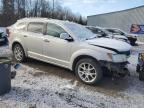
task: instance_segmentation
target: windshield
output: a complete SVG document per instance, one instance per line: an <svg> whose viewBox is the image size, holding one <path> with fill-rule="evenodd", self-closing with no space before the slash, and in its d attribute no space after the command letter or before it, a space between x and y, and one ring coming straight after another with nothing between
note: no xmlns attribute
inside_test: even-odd
<svg viewBox="0 0 144 108"><path fill-rule="evenodd" d="M65 23L65 26L70 30L71 30L72 33L80 40L86 40L94 38L96 38L96 35L86 28L85 27L78 24L70 23Z"/></svg>

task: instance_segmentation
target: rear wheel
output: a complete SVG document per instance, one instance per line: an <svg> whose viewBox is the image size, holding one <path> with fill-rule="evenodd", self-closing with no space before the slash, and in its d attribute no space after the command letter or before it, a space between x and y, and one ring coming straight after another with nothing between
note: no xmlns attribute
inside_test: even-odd
<svg viewBox="0 0 144 108"><path fill-rule="evenodd" d="M75 68L75 72L78 78L82 81L87 84L95 84L99 82L101 80L102 76L102 71L100 66L98 62L97 64L97 61L93 59L89 58L84 58L86 59L82 59L78 61Z"/></svg>
<svg viewBox="0 0 144 108"><path fill-rule="evenodd" d="M23 62L25 59L26 58L25 55L24 51L21 45L19 44L15 44L13 48L14 59L15 57L16 61L21 62Z"/></svg>

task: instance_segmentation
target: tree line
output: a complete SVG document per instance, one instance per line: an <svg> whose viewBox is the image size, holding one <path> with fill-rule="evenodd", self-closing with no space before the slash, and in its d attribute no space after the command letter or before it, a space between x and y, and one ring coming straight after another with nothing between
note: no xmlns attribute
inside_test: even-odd
<svg viewBox="0 0 144 108"><path fill-rule="evenodd" d="M71 9L70 9L66 7L62 7L62 4L57 0L58 1L54 0L53 1L45 0L0 0L0 26L8 26L13 24L19 19L26 17L41 17L57 19L62 20L67 20L71 21L84 25L86 24L86 19L85 19L80 15L78 15L72 12Z"/></svg>

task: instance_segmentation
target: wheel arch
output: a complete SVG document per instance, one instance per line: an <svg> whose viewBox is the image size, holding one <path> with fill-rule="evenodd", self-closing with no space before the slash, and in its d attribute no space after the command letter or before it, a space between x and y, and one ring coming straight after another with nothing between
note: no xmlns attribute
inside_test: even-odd
<svg viewBox="0 0 144 108"><path fill-rule="evenodd" d="M14 43L13 41L11 48L13 52L14 45L15 46L17 44L19 44L23 49L26 57L27 55L26 51L23 46L19 41L15 41Z"/></svg>
<svg viewBox="0 0 144 108"><path fill-rule="evenodd" d="M107 54L106 52L97 50L87 49L82 49L80 50L79 50L72 54L71 58L70 59L70 67L69 65L70 70L74 70L73 69L77 61L81 59L86 57L91 58L97 61L98 62L101 60L111 61L111 60Z"/></svg>
<svg viewBox="0 0 144 108"><path fill-rule="evenodd" d="M77 56L74 60L72 64L72 68L71 66L72 71L74 71L76 64L79 60L85 58L89 58L93 59L97 62L99 61L94 57L90 55L80 55L78 56Z"/></svg>

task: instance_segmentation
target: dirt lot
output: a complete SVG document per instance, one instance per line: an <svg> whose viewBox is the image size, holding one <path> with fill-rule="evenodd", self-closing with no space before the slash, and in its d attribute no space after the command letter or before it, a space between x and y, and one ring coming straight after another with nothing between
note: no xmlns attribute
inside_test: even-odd
<svg viewBox="0 0 144 108"><path fill-rule="evenodd" d="M32 106L36 106L38 108L94 108L143 108L144 104L144 83L138 80L138 76L135 70L137 59L137 54L140 49L144 48L144 47L143 43L141 45L133 47L132 52L132 54L129 60L130 64L128 66L132 76L121 79L118 79L112 80L112 78L106 78L108 77L103 78L103 80L100 84L96 86L92 86L86 85L76 80L74 73L68 70L58 67L42 62L36 60L30 59L25 63L21 64L21 68L18 70L16 78L12 81L12 90L7 94L3 96L0 96L0 108L27 108L32 105ZM0 52L6 54L4 53L8 54L11 53L8 48L9 47L5 46L0 48Z"/></svg>

